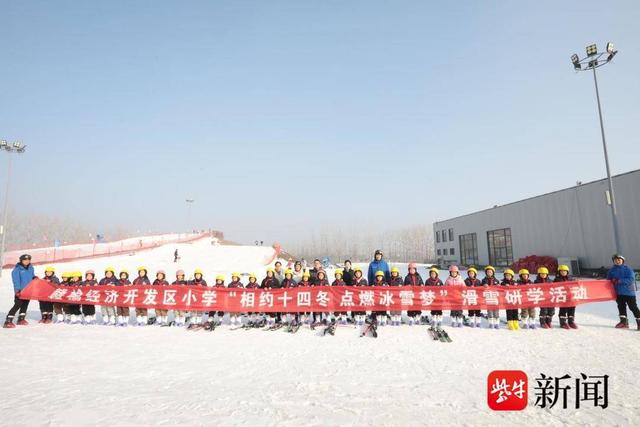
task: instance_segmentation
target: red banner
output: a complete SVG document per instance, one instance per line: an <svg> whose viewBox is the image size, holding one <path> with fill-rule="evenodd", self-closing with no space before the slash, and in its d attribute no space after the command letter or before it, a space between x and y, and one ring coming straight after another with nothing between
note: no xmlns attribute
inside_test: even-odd
<svg viewBox="0 0 640 427"><path fill-rule="evenodd" d="M314 312L436 310L513 309L531 307L567 307L586 303L612 300L617 297L612 282L604 280L581 280L569 282L512 286L471 287L459 286L433 287L429 286L373 287L304 287L281 289L254 289L188 286L57 286L41 279L34 279L21 293L21 298L26 299L64 303L163 309L174 310L244 312Z"/></svg>

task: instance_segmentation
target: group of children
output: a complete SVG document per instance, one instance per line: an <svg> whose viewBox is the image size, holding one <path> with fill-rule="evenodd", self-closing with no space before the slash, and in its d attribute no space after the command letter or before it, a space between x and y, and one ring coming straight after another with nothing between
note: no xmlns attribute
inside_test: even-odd
<svg viewBox="0 0 640 427"><path fill-rule="evenodd" d="M463 279L457 266L449 266L449 275L444 282L439 277L439 270L434 267L429 270L429 277L424 281L418 272L416 263L409 263L408 273L403 279L397 267L391 267L389 277L382 271L377 271L372 286L462 286L473 287L512 286L551 282L548 269L544 267L538 268L535 280L531 282L529 270L521 269L518 273L519 279L515 281L515 273L510 269L504 269L502 281L495 277L496 271L491 265L484 268L485 276L481 281L477 276L478 270L472 267L467 270L467 278ZM230 283L226 284L224 275L217 275L213 287L274 289L313 286L349 286L360 287L369 285L360 267L335 270L334 280L330 283L326 272L319 267L303 272L296 262L295 269L268 268L264 279L259 284L255 273L250 273L246 286L241 281L241 274L237 272L232 273ZM57 285L100 286L159 285L183 285L208 286L201 269L196 269L191 279L187 281L184 270L178 270L174 281L169 283L163 270L157 271L154 281L149 280L147 267L138 268L137 277L131 281L127 270L121 270L118 275L112 267L107 267L101 280L97 282L94 270L82 272L63 272L59 281L53 267L46 267L44 279ZM199 312L174 310L174 320L170 323L168 310L155 309L155 318L149 318L147 308L101 306L102 324L107 325L128 326L132 309L135 310L135 324L139 326L153 324L181 326L221 321L225 313L220 311ZM325 313L247 313L246 322L254 322L262 316L269 326L279 322L318 323L324 321L345 324L351 321L358 325L364 325L367 315L366 311L352 311L349 316L348 312ZM94 305L63 304L40 301L41 318L40 323L52 323L55 314L56 322L96 324L96 309ZM506 309L507 327L511 330L520 330L520 320L523 328L535 328L536 308ZM374 311L371 315L382 327L389 321L392 326L402 325L402 311ZM565 329L576 329L575 316L575 307L559 309L560 326ZM542 328L550 328L555 307L540 308L539 323ZM480 310L469 310L467 324L472 327L481 327L482 314ZM500 324L499 310L487 310L488 328L498 329ZM464 323L463 310L450 310L451 326L462 327ZM554 282L570 281L569 267L560 264ZM409 324L421 323L423 312L409 310L407 314ZM443 314L442 310L431 310L431 324L441 327ZM230 325L240 325L244 322L242 313L229 313Z"/></svg>

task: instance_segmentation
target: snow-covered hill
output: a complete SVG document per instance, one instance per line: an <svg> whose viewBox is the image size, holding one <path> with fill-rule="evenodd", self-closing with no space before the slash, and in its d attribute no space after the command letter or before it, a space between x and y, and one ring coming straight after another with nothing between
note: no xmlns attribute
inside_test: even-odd
<svg viewBox="0 0 640 427"><path fill-rule="evenodd" d="M381 327L378 339L360 338L358 329L339 326L335 337L322 337L308 328L295 333L231 330L225 325L212 333L160 327L128 328L70 325L37 325L38 303L31 303L29 315L32 325L11 330L0 329L0 377L6 389L0 404L0 415L3 425L94 425L205 424L258 426L341 425L587 425L638 425L640 418L636 362L640 359L640 332L612 329L616 315L614 302L579 306L577 319L581 329L569 331L559 329L510 332L506 330L449 329L453 343L433 342L423 326ZM609 408L576 408L543 410L533 406L534 398L531 384L529 408L521 412L491 412L486 405L486 379L490 370L519 369L529 374L530 380L541 373L556 375L610 375ZM206 278L237 271L262 273L273 249L253 246L214 246L206 239L192 244L169 245L131 256L92 259L56 265L57 271L93 269L100 273L108 265L133 271L145 264L151 272L163 268L171 277L179 267L190 273L198 266L204 269ZM3 318L12 301L12 289L7 273L0 282L0 314ZM173 251L178 248L182 259L173 264Z"/></svg>

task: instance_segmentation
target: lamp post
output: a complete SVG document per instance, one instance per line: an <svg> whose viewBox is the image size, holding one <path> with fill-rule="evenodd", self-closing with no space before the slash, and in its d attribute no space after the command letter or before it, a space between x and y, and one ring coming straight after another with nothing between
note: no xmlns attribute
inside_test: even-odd
<svg viewBox="0 0 640 427"><path fill-rule="evenodd" d="M615 253L620 253L621 249L616 202L610 169L608 153L602 115L597 78L596 69L609 64L618 52L614 47L612 42L607 43L605 52L598 53L596 44L592 44L586 47L586 56L582 59L576 54L571 55L571 61L576 71L592 71L594 80L601 133L608 183L608 203L611 210Z"/></svg>
<svg viewBox="0 0 640 427"><path fill-rule="evenodd" d="M6 235L8 216L10 183L12 162L12 158L11 154L15 153L17 154L21 154L25 152L26 146L19 142L9 143L5 140L1 140L0 143L0 151L4 151L9 154L8 161L7 176L6 189L4 197L3 216L2 224L0 226L0 232L1 236L0 245L0 278L2 274L4 262L4 258Z"/></svg>

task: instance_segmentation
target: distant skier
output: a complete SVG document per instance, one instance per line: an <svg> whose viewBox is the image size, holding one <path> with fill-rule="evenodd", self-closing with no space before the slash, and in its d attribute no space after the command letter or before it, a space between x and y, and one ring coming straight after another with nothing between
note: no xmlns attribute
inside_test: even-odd
<svg viewBox="0 0 640 427"><path fill-rule="evenodd" d="M374 260L369 264L368 273L368 282L371 283L375 281L375 275L377 271L382 271L385 276L385 282L388 282L390 275L390 271L389 267L387 263L383 258L383 251L379 249L374 252Z"/></svg>
<svg viewBox="0 0 640 427"><path fill-rule="evenodd" d="M607 278L613 282L617 294L616 301L619 313L620 321L615 328L628 328L627 312L626 307L629 307L636 319L637 329L640 330L640 311L638 308L636 300L635 277L633 269L626 265L624 256L616 253L612 258L614 264L607 274Z"/></svg>
<svg viewBox="0 0 640 427"><path fill-rule="evenodd" d="M573 307L561 307L559 311L559 315L560 325L563 329L578 329L577 325L575 322L575 306ZM569 267L566 265L559 265L558 268L558 273L554 279L554 283L560 282L564 282L573 280L569 274Z"/></svg>
<svg viewBox="0 0 640 427"><path fill-rule="evenodd" d="M27 254L20 255L19 261L12 271L12 278L14 290L14 304L8 313L4 325L5 328L15 328L13 321L16 312L19 312L19 317L17 325L24 326L28 325L28 323L25 319L30 300L20 298L20 293L35 277L34 269L31 263L31 256Z"/></svg>
<svg viewBox="0 0 640 427"><path fill-rule="evenodd" d="M174 263L178 263L177 262L179 258L179 254L178 249L175 249L174 254Z"/></svg>
<svg viewBox="0 0 640 427"><path fill-rule="evenodd" d="M445 282L445 286L465 286L465 282L459 274L459 269L457 265L453 265L449 267L449 276ZM463 310L451 310L450 314L452 326L455 327L463 327Z"/></svg>

